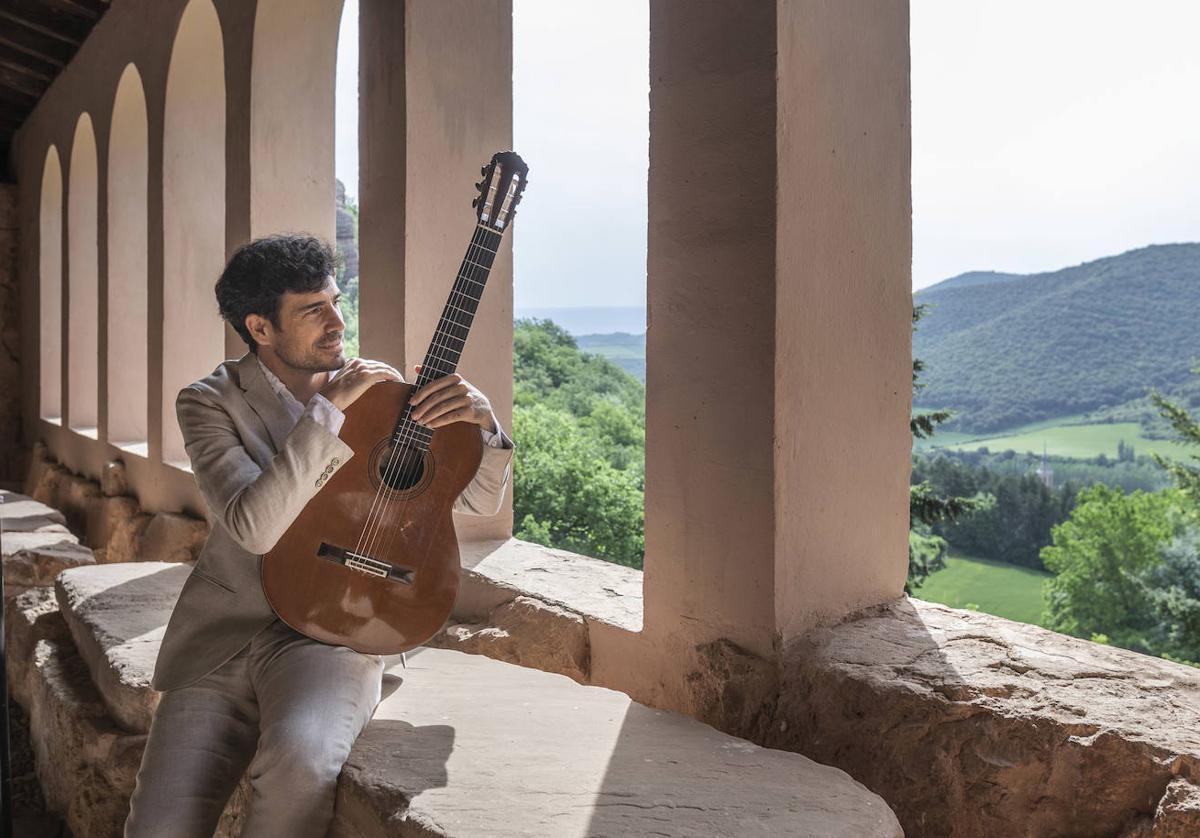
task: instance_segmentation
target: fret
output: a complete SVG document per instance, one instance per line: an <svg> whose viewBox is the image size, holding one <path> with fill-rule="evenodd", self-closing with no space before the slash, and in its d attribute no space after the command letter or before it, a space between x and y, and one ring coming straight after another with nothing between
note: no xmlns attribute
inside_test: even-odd
<svg viewBox="0 0 1200 838"><path fill-rule="evenodd" d="M501 240L501 233L479 224L475 235L469 243L453 285L444 306L415 384L418 388L438 378L455 372L480 303L483 291ZM410 417L411 407L407 405L394 430L393 439L427 451L434 431L412 421Z"/></svg>

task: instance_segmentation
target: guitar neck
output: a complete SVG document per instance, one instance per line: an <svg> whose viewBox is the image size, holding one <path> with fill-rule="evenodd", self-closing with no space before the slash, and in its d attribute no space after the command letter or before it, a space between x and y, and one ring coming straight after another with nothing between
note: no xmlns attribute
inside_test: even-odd
<svg viewBox="0 0 1200 838"><path fill-rule="evenodd" d="M488 277L503 234L481 224L477 224L423 362L422 368L415 381L416 388L456 371ZM396 427L395 438L405 438L427 445L433 430L409 421L410 408L406 408Z"/></svg>

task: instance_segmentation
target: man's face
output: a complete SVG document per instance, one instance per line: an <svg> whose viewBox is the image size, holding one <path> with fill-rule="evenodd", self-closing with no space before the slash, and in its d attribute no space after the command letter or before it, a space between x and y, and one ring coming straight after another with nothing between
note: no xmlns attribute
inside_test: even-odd
<svg viewBox="0 0 1200 838"><path fill-rule="evenodd" d="M340 295L334 279L331 275L321 290L305 293L286 292L281 300L277 317L279 325L274 331L273 351L283 362L294 368L317 372L340 369L346 362L343 343L344 323L340 313Z"/></svg>

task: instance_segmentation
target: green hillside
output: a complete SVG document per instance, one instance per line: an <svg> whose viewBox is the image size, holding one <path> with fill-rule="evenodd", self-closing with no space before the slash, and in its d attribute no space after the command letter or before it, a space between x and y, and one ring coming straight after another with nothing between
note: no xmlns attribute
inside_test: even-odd
<svg viewBox="0 0 1200 838"><path fill-rule="evenodd" d="M642 382L645 383L645 333L634 334L623 332L578 335L575 339L579 350L598 354L606 358Z"/></svg>
<svg viewBox="0 0 1200 838"><path fill-rule="evenodd" d="M932 574L913 594L917 598L958 608L969 608L1020 622L1041 625L1045 603L1043 597L1043 582L1051 575L1044 572L980 558L952 555L947 560L947 567Z"/></svg>
<svg viewBox="0 0 1200 838"><path fill-rule="evenodd" d="M1152 246L1049 273L1022 275L977 272L953 278L915 293L913 302L931 304L914 331L914 355L926 362L921 381L928 385L916 395L915 408L953 407L959 416L941 427L948 431L983 433L1065 416L1078 416L1080 421L1138 422L1149 436L1167 436L1166 427L1145 397L1151 386L1191 407L1200 406L1200 376L1189 372L1200 360L1195 314L1200 311L1200 243Z"/></svg>

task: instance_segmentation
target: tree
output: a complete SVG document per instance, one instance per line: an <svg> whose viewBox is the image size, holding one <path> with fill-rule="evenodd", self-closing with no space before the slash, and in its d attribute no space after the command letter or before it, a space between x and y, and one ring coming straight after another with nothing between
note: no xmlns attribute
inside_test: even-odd
<svg viewBox="0 0 1200 838"><path fill-rule="evenodd" d="M514 534L519 538L641 568L644 554L644 461L645 415L644 388L642 383L603 357L580 351L572 335L550 320L519 319L514 323L514 437L519 444L514 459Z"/></svg>
<svg viewBox="0 0 1200 838"><path fill-rule="evenodd" d="M905 591L910 594L932 573L946 566L947 542L940 536L933 534L932 527L939 522L956 519L960 515L977 507L976 500L960 497L936 495L928 481L910 486L910 518L908 571ZM930 413L910 416L910 431L914 439L930 438L937 426L954 416L954 411L935 411ZM913 357L912 383L914 394L925 386L918 382L919 373L925 368L923 362ZM924 314L928 303L913 306L912 321L914 328Z"/></svg>
<svg viewBox="0 0 1200 838"><path fill-rule="evenodd" d="M1174 431L1177 439L1186 445L1200 446L1200 425L1184 407L1165 398L1156 389L1152 388L1150 398L1162 417L1166 419ZM1188 502L1190 509L1194 512L1200 509L1200 469L1193 465L1170 460L1155 452L1150 452L1156 463L1166 471ZM1200 455L1192 454L1189 459L1200 462ZM1200 374L1200 366L1191 368L1192 373Z"/></svg>
<svg viewBox="0 0 1200 838"><path fill-rule="evenodd" d="M1046 582L1047 609L1045 621L1049 628L1086 638L1102 633L1116 645L1142 652L1158 653L1160 644L1155 599L1149 581L1160 564L1162 547L1183 531L1179 492L1171 490L1149 493L1138 491L1128 494L1098 483L1081 491L1071 517L1052 530L1053 543L1041 551L1043 563L1056 575Z"/></svg>

